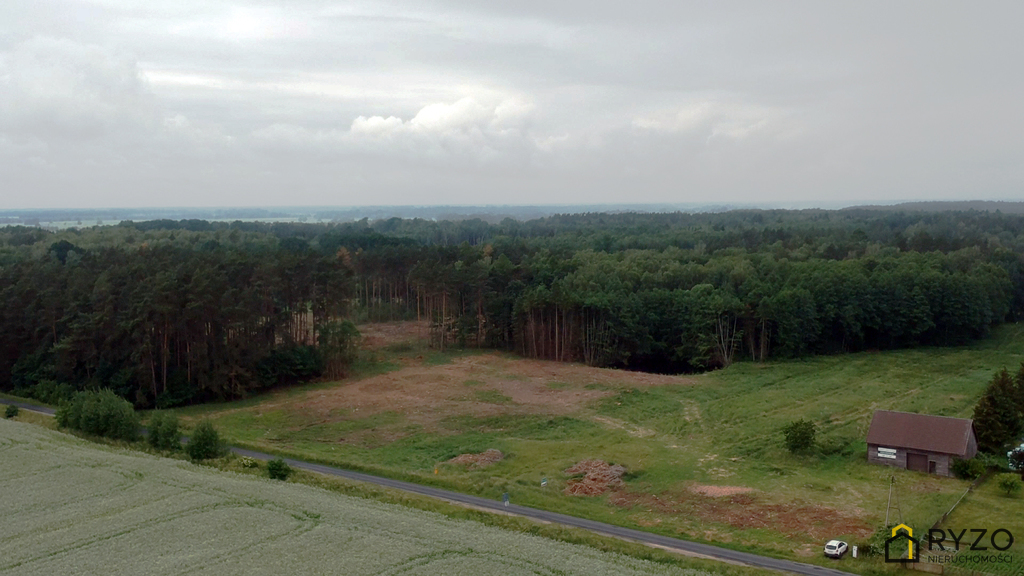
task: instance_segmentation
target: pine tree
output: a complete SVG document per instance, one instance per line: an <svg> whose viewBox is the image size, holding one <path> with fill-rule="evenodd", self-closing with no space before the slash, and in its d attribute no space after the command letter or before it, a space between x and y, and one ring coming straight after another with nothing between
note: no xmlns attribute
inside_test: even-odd
<svg viewBox="0 0 1024 576"><path fill-rule="evenodd" d="M986 389L974 410L974 424L980 451L998 454L1008 444L1018 439L1024 429L1024 422L1019 405L1017 386L1005 368L995 374L992 381Z"/></svg>

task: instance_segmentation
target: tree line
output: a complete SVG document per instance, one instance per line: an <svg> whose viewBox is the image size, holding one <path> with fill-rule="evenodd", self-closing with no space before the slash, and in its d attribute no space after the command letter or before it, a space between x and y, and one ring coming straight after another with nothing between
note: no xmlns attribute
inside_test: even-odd
<svg viewBox="0 0 1024 576"><path fill-rule="evenodd" d="M339 377L352 357L357 322L412 319L428 320L434 347L475 346L510 350L529 357L679 373L725 366L735 361L896 347L960 344L986 335L994 324L1024 316L1024 217L976 212L934 214L867 211L770 211L701 214L588 214L555 216L526 222L440 221L397 219L330 224L215 222L198 220L131 222L51 233L28 227L0 227L0 389L54 398L82 389L109 388L139 406L167 406L206 399L240 397L256 389L322 376Z"/></svg>

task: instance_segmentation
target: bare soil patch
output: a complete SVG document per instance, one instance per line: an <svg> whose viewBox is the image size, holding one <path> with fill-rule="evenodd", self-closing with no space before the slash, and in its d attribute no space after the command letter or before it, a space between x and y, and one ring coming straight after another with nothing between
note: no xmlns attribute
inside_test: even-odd
<svg viewBox="0 0 1024 576"><path fill-rule="evenodd" d="M470 467L485 467L500 461L504 458L504 454L500 451L496 449L489 449L477 454L462 454L447 461L444 463L453 464L466 465Z"/></svg>
<svg viewBox="0 0 1024 576"><path fill-rule="evenodd" d="M399 412L409 422L421 425L426 430L438 430L440 421L450 416L469 415L484 417L505 414L538 414L554 416L578 413L593 401L616 393L618 389L690 382L688 378L596 368L574 364L516 358L497 352L455 358L450 364L431 366L419 364L408 365L398 370L357 381L342 381L334 388L314 391L298 398L294 408L323 421L339 420L333 414L344 408L353 417L363 418L385 411ZM471 391L492 390L512 400L502 404L478 400ZM550 382L559 382L559 387L550 386ZM471 388L465 386L468 381L474 382Z"/></svg>
<svg viewBox="0 0 1024 576"><path fill-rule="evenodd" d="M737 529L770 529L792 536L820 540L830 538L837 534L852 534L866 538L873 532L871 526L861 518L827 506L801 503L774 503L750 492L711 497L691 491L682 493L667 493L658 495L634 493L624 490L618 490L610 494L609 500L612 504L626 508L640 508L661 513L701 519L699 521L724 524Z"/></svg>
<svg viewBox="0 0 1024 576"><path fill-rule="evenodd" d="M738 486L723 486L703 485L697 484L689 487L692 492L706 496L715 497L731 496L733 495L754 492L753 488Z"/></svg>
<svg viewBox="0 0 1024 576"><path fill-rule="evenodd" d="M579 478L573 478L568 481L564 493L569 495L582 496L596 496L604 493L614 488L619 488L623 486L622 476L626 473L626 467L619 465L611 465L601 460L584 460L564 470L565 474L572 476L584 475Z"/></svg>

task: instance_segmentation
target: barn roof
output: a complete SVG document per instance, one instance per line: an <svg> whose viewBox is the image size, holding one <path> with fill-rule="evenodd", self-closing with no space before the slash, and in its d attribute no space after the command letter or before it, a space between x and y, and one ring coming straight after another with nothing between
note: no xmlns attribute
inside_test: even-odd
<svg viewBox="0 0 1024 576"><path fill-rule="evenodd" d="M882 410L877 410L874 414L867 436L867 443L897 448L906 448L929 452L962 455L966 454L973 429L974 420Z"/></svg>

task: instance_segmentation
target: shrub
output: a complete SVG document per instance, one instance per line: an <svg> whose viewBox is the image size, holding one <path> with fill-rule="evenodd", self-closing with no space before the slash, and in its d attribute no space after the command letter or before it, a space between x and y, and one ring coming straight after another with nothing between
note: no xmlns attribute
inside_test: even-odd
<svg viewBox="0 0 1024 576"><path fill-rule="evenodd" d="M792 422L783 428L783 433L785 440L785 445L790 452L795 453L811 449L815 445L816 427L812 421L802 419Z"/></svg>
<svg viewBox="0 0 1024 576"><path fill-rule="evenodd" d="M987 470L1006 471L1008 468L1008 463L1006 458L997 456L995 454L979 453L976 457L984 466Z"/></svg>
<svg viewBox="0 0 1024 576"><path fill-rule="evenodd" d="M853 454L853 441L848 438L830 438L832 439L823 440L818 443L818 451L824 456L849 456Z"/></svg>
<svg viewBox="0 0 1024 576"><path fill-rule="evenodd" d="M212 424L209 420L202 420L195 428L186 446L186 451L190 458L194 460L201 460L219 457L225 452L219 434Z"/></svg>
<svg viewBox="0 0 1024 576"><path fill-rule="evenodd" d="M970 459L958 459L953 462L952 468L954 473L958 478L972 480L978 478L987 471L984 462L976 458Z"/></svg>
<svg viewBox="0 0 1024 576"><path fill-rule="evenodd" d="M879 556L884 555L885 549L885 542L890 536L890 529L883 527L877 530L865 541L860 546L860 552L866 556Z"/></svg>
<svg viewBox="0 0 1024 576"><path fill-rule="evenodd" d="M72 399L75 393L75 389L69 383L58 383L52 380L42 379L26 391L28 396L39 400L48 404L58 404L62 401L68 401Z"/></svg>
<svg viewBox="0 0 1024 576"><path fill-rule="evenodd" d="M147 438L148 442L153 448L161 450L175 451L181 449L181 438L178 419L176 415L172 413L162 412L154 412L149 421Z"/></svg>
<svg viewBox="0 0 1024 576"><path fill-rule="evenodd" d="M1018 448L1008 453L1008 463L1012 469L1019 471L1024 473L1024 449Z"/></svg>
<svg viewBox="0 0 1024 576"><path fill-rule="evenodd" d="M271 479L286 480L288 476L293 472L291 468L281 457L268 462L267 467L268 474Z"/></svg>
<svg viewBox="0 0 1024 576"><path fill-rule="evenodd" d="M88 434L129 441L134 441L138 439L140 421L131 404L111 391L105 389L98 391L86 391L76 393L71 400L62 402L55 414L58 426L80 431Z"/></svg>
<svg viewBox="0 0 1024 576"><path fill-rule="evenodd" d="M249 457L242 457L240 461L243 468L259 468L259 463L256 459Z"/></svg>
<svg viewBox="0 0 1024 576"><path fill-rule="evenodd" d="M15 405L8 405L5 409L5 417L9 419L12 418L17 417L20 411L19 407Z"/></svg>
<svg viewBox="0 0 1024 576"><path fill-rule="evenodd" d="M1022 487L1021 481L1015 477L1011 476L1003 476L998 483L999 488L1005 492L1007 496L1011 496L1021 491Z"/></svg>

